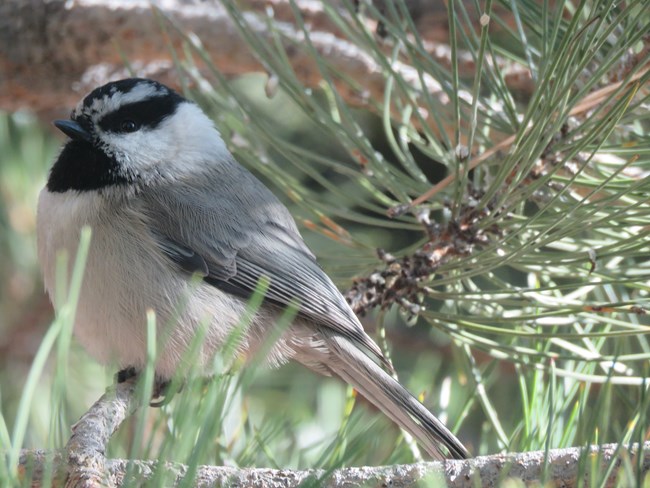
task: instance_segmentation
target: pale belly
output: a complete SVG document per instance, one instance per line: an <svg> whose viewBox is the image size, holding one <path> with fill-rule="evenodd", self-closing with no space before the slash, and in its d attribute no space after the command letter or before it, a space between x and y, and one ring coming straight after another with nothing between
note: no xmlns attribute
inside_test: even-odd
<svg viewBox="0 0 650 488"><path fill-rule="evenodd" d="M74 334L88 353L100 362L122 369L130 366L140 370L147 362L147 316L149 311L155 312L157 345L155 367L158 378L167 379L191 366L205 370L226 341L237 335L238 345L235 354L251 358L264 351L265 357L257 359L274 367L292 358L323 374L329 374L329 369L323 366L329 355L316 328L309 323L297 320L287 329L273 332L279 316L278 310L262 306L251 319L243 320L247 307L246 301L196 279L176 267L160 250L150 234L139 213L126 206L111 205L95 193L51 193L44 190L39 197L38 216L38 251L46 288L51 298L57 297L56 282L57 253L65 252L68 256L66 271L71 277L81 230L84 226L91 226L92 235L74 320ZM271 337L276 342L268 344Z"/></svg>
<svg viewBox="0 0 650 488"><path fill-rule="evenodd" d="M158 355L156 370L161 377L172 377L198 336L202 339L200 345L187 360L207 364L239 321L245 309L245 302L208 285L192 282L190 276L180 271L161 253L141 222L131 212L110 211L96 195L53 193L43 191L39 199L38 219L39 223L38 248L46 289L52 298L60 295L56 289L56 270L57 254L64 252L67 256L68 265L65 270L70 278L76 254L81 227L91 225L92 235L74 322L74 334L90 355L105 364L113 364L119 368L129 367L142 368L146 362L147 314L151 309L155 312ZM244 338L243 349L249 348Z"/></svg>

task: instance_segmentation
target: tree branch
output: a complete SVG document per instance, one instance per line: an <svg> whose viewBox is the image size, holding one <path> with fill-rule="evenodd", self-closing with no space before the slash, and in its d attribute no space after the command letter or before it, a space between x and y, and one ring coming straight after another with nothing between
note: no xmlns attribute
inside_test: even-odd
<svg viewBox="0 0 650 488"><path fill-rule="evenodd" d="M165 83L178 86L168 42L179 48L181 39L167 39L163 32L149 0L4 0L0 6L0 73L0 108L11 111L27 108L45 115L60 114L76 104L82 94L112 79L129 75L123 64L126 59L138 76L154 77ZM383 98L385 79L382 67L364 51L346 39L324 12L321 4L310 0L296 0L297 7L309 28L311 41L317 51L332 69L350 79L363 80L363 94L339 79L334 80L341 95L349 104L364 105L370 100ZM224 7L214 2L168 0L159 6L161 12L172 19L186 31L194 33L200 39L216 67L227 76L265 70L241 37ZM285 36L287 57L297 77L305 86L315 87L323 80L317 64L305 48L302 30L297 27L292 11L283 0L249 0L245 17L252 29L268 43L275 42L265 19L269 10L273 10L273 24ZM397 60L392 67L408 82L446 100L437 81L425 72L422 88L416 69ZM445 43L424 40L425 48L431 57L443 65L451 65L451 51ZM470 55L459 53L459 71L473 74L474 62Z"/></svg>
<svg viewBox="0 0 650 488"><path fill-rule="evenodd" d="M338 469L329 474L322 470L292 470L200 466L195 475L193 486L264 487L296 487L307 480L320 481L320 485L334 488L347 486L411 486L421 481L444 479L449 487L474 487L478 481L482 486L494 486L507 477L519 478L529 485L543 480L550 481L556 486L570 487L588 483L589 473L601 473L613 464L607 487L617 483L620 469L626 462L645 473L650 472L650 442L646 442L640 453L638 444L623 447L616 444L549 450L547 457L543 451L483 456L468 460L452 460L380 467L354 467ZM63 452L47 452L40 450L24 450L21 454L19 470L30 480L32 487L40 487L48 474L54 479L54 485L69 488L105 486L119 486L124 482L127 471L138 474L138 484L157 479L162 470L165 479L180 483L188 473L188 467L179 463L140 460L106 459L105 454L109 439L122 423L141 406L133 382L129 381L108 388L106 392L90 409L73 428L73 434ZM597 469L579 469L586 455ZM632 460L642 454L642 460Z"/></svg>

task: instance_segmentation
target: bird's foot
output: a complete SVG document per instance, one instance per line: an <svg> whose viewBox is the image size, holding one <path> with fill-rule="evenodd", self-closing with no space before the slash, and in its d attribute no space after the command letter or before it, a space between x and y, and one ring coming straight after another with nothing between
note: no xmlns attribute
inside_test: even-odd
<svg viewBox="0 0 650 488"><path fill-rule="evenodd" d="M123 383L129 380L138 376L138 372L135 367L130 367L119 371L116 375L116 383Z"/></svg>
<svg viewBox="0 0 650 488"><path fill-rule="evenodd" d="M152 395L152 399L149 406L157 408L166 405L170 401L173 396L173 392L169 391L169 387L172 381L168 380L164 380L158 377L156 377L154 381L154 385Z"/></svg>
<svg viewBox="0 0 650 488"><path fill-rule="evenodd" d="M151 400L149 404L152 407L161 407L170 402L174 392L169 392L169 387L172 382L168 379L164 379L156 375L154 379L154 382ZM116 375L116 379L117 383L123 383L139 376L140 375L140 371L133 367L129 367L119 371Z"/></svg>

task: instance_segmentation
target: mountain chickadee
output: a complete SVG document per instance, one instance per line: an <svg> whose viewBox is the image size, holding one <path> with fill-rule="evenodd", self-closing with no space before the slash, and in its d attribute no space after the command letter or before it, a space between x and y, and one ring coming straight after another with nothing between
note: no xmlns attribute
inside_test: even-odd
<svg viewBox="0 0 650 488"><path fill-rule="evenodd" d="M57 120L53 124L70 138L55 161L38 202L38 250L47 292L54 298L56 254L62 249L75 256L82 226L92 227L92 237L74 327L76 336L89 353L104 364L113 361L126 370L142 370L146 361L146 310L155 310L160 337L165 335L155 367L157 381L161 384L173 377L202 322L209 321L202 348L195 360L206 366L239 322L249 298L263 275L271 281L264 302L246 332L240 348L249 358L259 351L281 313L290 303L299 303L297 317L268 351L268 362L275 366L292 359L319 373L341 377L421 443L433 458L467 458L468 452L456 437L404 388L378 365L387 361L303 241L289 211L260 181L234 160L212 122L198 106L162 84L148 79L125 79L96 88L81 101L68 120ZM198 273L203 278L198 285L191 278ZM183 303L181 318L175 313ZM166 330L161 324L174 324Z"/></svg>

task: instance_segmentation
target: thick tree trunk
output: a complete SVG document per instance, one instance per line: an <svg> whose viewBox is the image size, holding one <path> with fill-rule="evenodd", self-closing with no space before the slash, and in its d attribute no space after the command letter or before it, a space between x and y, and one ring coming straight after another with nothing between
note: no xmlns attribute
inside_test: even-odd
<svg viewBox="0 0 650 488"><path fill-rule="evenodd" d="M48 115L58 115L74 106L83 94L111 79L128 76L126 61L137 75L153 77L173 86L178 86L169 45L180 47L180 37L162 27L169 24L162 17L170 18L185 31L194 33L208 52L215 66L227 76L265 70L241 37L234 23L221 3L192 0L168 0L157 2L141 0L3 0L0 4L0 109L11 111L24 108ZM382 99L385 82L381 66L370 56L345 38L324 12L321 3L310 0L296 0L300 14L309 27L311 43L333 69L351 79L363 80L364 89L361 94L339 80L335 81L342 97L350 103L361 105L372 99ZM294 13L285 0L248 0L245 15L246 22L267 42L274 42L266 18L272 14L274 26L284 35L287 56L299 80L307 86L316 87L322 79L315 61L307 49L301 49L305 45L303 33L296 25ZM429 36L424 45L432 57L444 65L450 64L450 48L435 38L446 31L446 16L429 5L421 23L423 32ZM393 67L415 86L420 84L417 73L412 67L397 61ZM459 53L459 70L466 73L473 71L473 61L468 54ZM435 96L440 93L438 81L427 75L424 80L426 89ZM526 73L512 73L512 84L520 83L519 77L527 78ZM423 0L414 7L416 15Z"/></svg>

